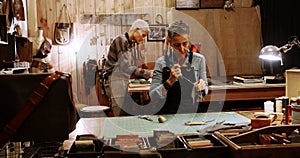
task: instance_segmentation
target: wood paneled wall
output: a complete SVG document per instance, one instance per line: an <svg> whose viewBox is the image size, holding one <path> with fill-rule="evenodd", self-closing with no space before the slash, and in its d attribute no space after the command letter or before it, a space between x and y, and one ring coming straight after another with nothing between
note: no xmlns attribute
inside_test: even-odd
<svg viewBox="0 0 300 158"><path fill-rule="evenodd" d="M193 33L191 36L191 40L198 43L199 41L202 45L202 52L205 56L207 60L208 71L212 77L242 75L261 75L262 71L261 66L261 62L258 57L262 44L261 27L259 7L250 7L246 8L234 8L233 10L215 9L185 10L173 13L176 18L188 21L195 26L191 28Z"/></svg>
<svg viewBox="0 0 300 158"><path fill-rule="evenodd" d="M207 59L209 76L219 77L223 75L250 74L261 74L260 63L257 57L258 51L261 47L261 35L259 13L255 8L239 8L229 11L218 9L180 10L175 10L175 0L49 0L27 0L28 10L28 29L29 37L33 37L37 36L38 27L43 28L45 37L52 39L53 29L53 25L58 19L62 6L66 4L70 16L75 28L75 39L71 44L64 46L58 46L54 45L48 59L54 66L56 70L70 72L73 77L73 90L76 102L92 105L98 104L94 87L90 87L91 93L87 94L83 71L83 64L90 59L98 60L106 53L111 40L118 35L128 30L130 21L133 19L128 18L118 21L118 19L113 20L114 24L101 21L96 23L83 22L85 16L89 16L93 17L102 16L124 14L136 14L146 20L151 24L156 24L155 17L159 14L163 16L164 23L168 24L174 20L179 19L189 21L192 32L192 43L201 43L203 52ZM162 54L163 42L147 42L145 54L144 58L145 62L153 62ZM250 18L245 18L244 15L251 16Z"/></svg>
<svg viewBox="0 0 300 158"><path fill-rule="evenodd" d="M81 21L84 20L84 15L96 17L100 15L101 16L119 14L147 14L139 17L149 21L150 24L154 24L155 17L158 13L162 15L166 23L167 9L174 5L175 1L163 0L50 0L28 0L27 4L30 9L28 15L29 37L37 37L38 27L41 27L44 31L44 35L49 39L53 39L53 26L58 20L62 6L66 5L72 22L74 23L76 36L72 43L68 45L62 46L53 45L50 55L46 58L53 64L55 69L71 73L73 77L73 90L76 102L92 105L98 104L94 87L87 87L85 84L85 80L83 72L84 65L89 59L93 60L97 60L103 56L106 53L111 40L118 35L121 34L129 29L129 25L123 24L112 24L99 21L96 23L86 23ZM162 43L152 42L147 44L148 51L151 51L147 57L145 54L145 60L149 61L153 61L162 54ZM125 23L130 23L132 19L125 19ZM90 93L87 94L86 88L90 89ZM66 22L66 20L62 18L62 22ZM120 23L116 19L115 23Z"/></svg>

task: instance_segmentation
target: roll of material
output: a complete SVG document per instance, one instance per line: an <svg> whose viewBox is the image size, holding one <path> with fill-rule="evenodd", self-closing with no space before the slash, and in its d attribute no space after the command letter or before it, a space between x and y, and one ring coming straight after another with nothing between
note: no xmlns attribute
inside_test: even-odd
<svg viewBox="0 0 300 158"><path fill-rule="evenodd" d="M94 145L93 140L76 140L75 143L75 145L93 145L93 143Z"/></svg>
<svg viewBox="0 0 300 158"><path fill-rule="evenodd" d="M95 150L95 145L93 141L94 140L76 140L74 143L76 147L76 151L79 152L94 152Z"/></svg>

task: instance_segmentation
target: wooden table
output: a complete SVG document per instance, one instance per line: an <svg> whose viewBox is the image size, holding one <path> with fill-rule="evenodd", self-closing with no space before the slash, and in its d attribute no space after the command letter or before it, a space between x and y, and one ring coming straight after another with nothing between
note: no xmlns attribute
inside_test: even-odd
<svg viewBox="0 0 300 158"><path fill-rule="evenodd" d="M139 93L139 100L138 104L145 105L149 100L150 102L149 91L151 84L129 84L128 91L132 97L133 93Z"/></svg>
<svg viewBox="0 0 300 158"><path fill-rule="evenodd" d="M151 84L129 84L128 91L130 93L140 92L142 93L147 92L148 94Z"/></svg>
<svg viewBox="0 0 300 158"><path fill-rule="evenodd" d="M204 99L203 102L217 101L231 101L246 100L273 99L277 97L285 96L285 84L263 84L259 83L261 84L241 84L237 85L237 84L215 85L210 85L209 87L209 91L207 95ZM148 85L136 85L133 87L129 87L128 91L131 93L135 92L148 93L150 88L150 84L146 84Z"/></svg>
<svg viewBox="0 0 300 158"><path fill-rule="evenodd" d="M223 85L217 86L219 85L213 85L209 86L209 92L207 96L205 97L205 101L231 101L242 100L246 100L273 99L278 97L285 96L285 84L248 84L250 85L245 84L243 85Z"/></svg>

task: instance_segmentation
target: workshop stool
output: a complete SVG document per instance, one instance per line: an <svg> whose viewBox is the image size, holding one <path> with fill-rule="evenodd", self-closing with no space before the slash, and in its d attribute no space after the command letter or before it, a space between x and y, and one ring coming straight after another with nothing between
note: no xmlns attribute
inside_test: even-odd
<svg viewBox="0 0 300 158"><path fill-rule="evenodd" d="M109 116L110 107L106 106L92 105L94 106L87 106L80 109L79 114L81 118L85 118L98 117L105 117Z"/></svg>

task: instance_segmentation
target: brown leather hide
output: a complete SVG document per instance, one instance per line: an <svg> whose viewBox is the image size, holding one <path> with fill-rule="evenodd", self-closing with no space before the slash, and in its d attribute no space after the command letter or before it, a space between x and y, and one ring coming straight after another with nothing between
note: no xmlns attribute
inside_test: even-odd
<svg viewBox="0 0 300 158"><path fill-rule="evenodd" d="M71 77L64 76L54 82L45 95L43 99L30 116L26 119L24 123L17 132L12 141L26 141L30 140L37 141L59 141L67 139L70 132L75 129L76 123L78 120L78 114L73 102L71 84L70 85ZM0 108L1 106L0 115L0 131L8 123L25 104L27 99L30 95L44 78L49 75L48 73L46 74L24 74L4 75L0 75Z"/></svg>

